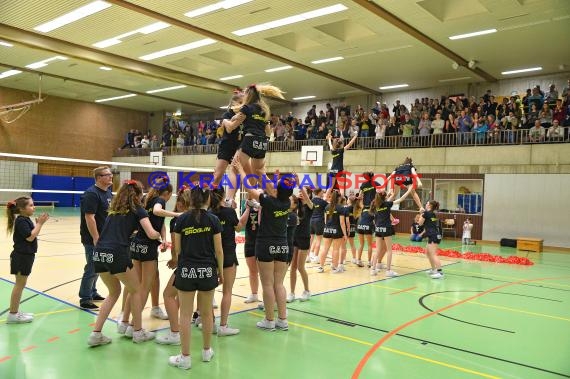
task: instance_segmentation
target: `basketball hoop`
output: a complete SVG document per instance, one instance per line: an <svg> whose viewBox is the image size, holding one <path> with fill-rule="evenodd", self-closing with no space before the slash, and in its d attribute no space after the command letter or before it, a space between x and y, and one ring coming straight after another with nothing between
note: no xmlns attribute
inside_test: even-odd
<svg viewBox="0 0 570 379"><path fill-rule="evenodd" d="M4 105L0 105L0 121L6 124L10 124L15 122L23 116L30 110L32 106L43 102L45 98L42 98L41 89L41 83L42 77L40 74L39 81L38 98L33 100L18 103L14 104ZM16 114L12 118L7 116L11 114Z"/></svg>

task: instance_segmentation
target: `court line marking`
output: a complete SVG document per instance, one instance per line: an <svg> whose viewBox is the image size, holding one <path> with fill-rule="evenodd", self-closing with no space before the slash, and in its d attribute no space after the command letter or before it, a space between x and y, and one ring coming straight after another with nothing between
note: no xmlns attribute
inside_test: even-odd
<svg viewBox="0 0 570 379"><path fill-rule="evenodd" d="M39 316L46 316L61 313L76 311L76 309L72 308L68 309L66 309L54 311L39 313L34 314L34 318L38 317ZM0 324L5 323L6 323L7 319L2 319L1 321L0 319Z"/></svg>
<svg viewBox="0 0 570 379"><path fill-rule="evenodd" d="M367 352L358 364L351 378L355 379L359 377L364 367L374 352L380 348L385 342L405 328L418 322L452 308L488 294L499 289L523 283L547 280L564 279L570 278L568 275L563 277L552 277L521 280L516 282L511 282L497 286L463 300L451 304L406 322L397 327L392 330L373 345L371 349Z"/></svg>
<svg viewBox="0 0 570 379"><path fill-rule="evenodd" d="M475 275L490 276L488 277L502 278L512 280L524 280L524 278L520 278L511 276L496 274L492 274L477 272L476 273L467 271L451 269L450 268L449 272L454 273L459 273ZM570 288L570 285L566 284L559 283L555 283L546 281L545 282L551 285L553 285Z"/></svg>
<svg viewBox="0 0 570 379"><path fill-rule="evenodd" d="M411 287L394 292L390 293L390 295L400 294L401 293L411 291L418 287L416 286L412 286L414 287Z"/></svg>
<svg viewBox="0 0 570 379"><path fill-rule="evenodd" d="M387 351L400 355L424 361L430 363L446 367L460 371L472 374L491 379L500 379L500 377L494 376L459 366L440 361L417 355L403 351L382 346L381 349ZM335 333L303 324L289 321L289 325L291 325L316 332L322 334L348 341L367 346L373 346L373 344L369 342L350 337L340 334ZM265 317L265 315L257 312L248 312L248 313L257 317Z"/></svg>
<svg viewBox="0 0 570 379"><path fill-rule="evenodd" d="M528 311L516 308L505 307L481 302L476 300L466 302L467 304L471 304L500 309L517 313L521 313L541 317L556 319L570 322L570 318L565 318L560 316L556 316L542 313ZM430 297L455 301L455 298L447 297L443 295L437 295L435 294ZM393 290L398 289L397 287L383 286L384 285L373 284L373 286L381 288ZM408 293L418 295L424 295L426 294L419 291L408 291Z"/></svg>

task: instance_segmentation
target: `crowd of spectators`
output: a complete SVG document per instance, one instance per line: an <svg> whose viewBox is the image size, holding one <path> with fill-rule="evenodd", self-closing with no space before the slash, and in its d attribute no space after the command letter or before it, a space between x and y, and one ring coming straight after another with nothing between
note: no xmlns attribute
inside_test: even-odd
<svg viewBox="0 0 570 379"><path fill-rule="evenodd" d="M362 139L357 146L361 148L378 147L443 146L473 144L494 144L555 142L569 140L568 132L570 125L570 78L560 95L553 83L545 93L538 85L528 89L522 97L516 94L497 98L489 89L482 97L444 96L434 99L422 98L407 106L397 100L390 108L386 103L377 102L372 109L366 109L359 105L353 107L344 103L335 108L328 103L324 109L318 110L314 104L303 118L296 118L291 111L286 115L271 115L270 122L272 132L271 141L294 143L295 141L324 140L329 132L335 137L347 138L357 133ZM189 146L213 146L219 143L223 134L219 121L192 123L174 118L167 118L164 123L162 137L143 135L134 129L129 132L125 146L157 150L161 148L178 149Z"/></svg>

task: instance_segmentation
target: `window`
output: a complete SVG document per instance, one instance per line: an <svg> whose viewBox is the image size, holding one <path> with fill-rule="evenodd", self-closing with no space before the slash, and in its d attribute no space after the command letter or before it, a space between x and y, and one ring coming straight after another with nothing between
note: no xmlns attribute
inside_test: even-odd
<svg viewBox="0 0 570 379"><path fill-rule="evenodd" d="M430 199L430 195L432 188L432 179L421 178L422 185L422 189L416 189L416 192L420 198L422 204L424 204ZM412 195L411 195L401 203L399 205L399 210L406 210L417 211L418 209L417 205L416 205ZM401 188L400 192L400 196L404 194L406 190ZM398 209L397 206L392 209Z"/></svg>
<svg viewBox="0 0 570 379"><path fill-rule="evenodd" d="M440 202L440 211L444 211L472 214L482 214L483 190L483 179L435 179L435 194L434 199Z"/></svg>

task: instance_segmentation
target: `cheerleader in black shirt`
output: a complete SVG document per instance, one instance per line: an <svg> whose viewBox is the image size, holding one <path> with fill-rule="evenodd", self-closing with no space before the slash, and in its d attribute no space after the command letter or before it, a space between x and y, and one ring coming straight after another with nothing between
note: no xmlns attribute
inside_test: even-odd
<svg viewBox="0 0 570 379"><path fill-rule="evenodd" d="M345 146L343 138L335 138L333 141L332 132L328 132L330 133L326 136L332 156L332 160L331 167L329 171L329 174L332 178L330 187L327 190L327 194L330 194L333 190L337 181L337 176L344 171L344 155L345 151L349 149L355 142L357 138L357 133L355 133L349 142Z"/></svg>
<svg viewBox="0 0 570 379"><path fill-rule="evenodd" d="M240 219L240 224L245 223L245 235L244 254L249 273L249 281L251 293L244 301L246 303L253 303L259 301L258 293L259 285L259 274L255 254L255 249L256 239L260 221L261 207L255 202L252 204L247 204L245 210Z"/></svg>
<svg viewBox="0 0 570 379"><path fill-rule="evenodd" d="M390 188L394 188L394 184L398 186L396 193L399 193L399 185L403 185L412 190L411 192L414 200L420 211L423 211L423 206L419 197L415 189L422 189L422 183L419 177L413 164L412 158L406 157L403 163L395 169L387 179L387 181L389 184Z"/></svg>
<svg viewBox="0 0 570 379"><path fill-rule="evenodd" d="M357 225L357 231L359 238L358 258L356 264L360 267L364 267L362 260L362 254L366 240L368 256L367 254L369 268L370 267L372 258L372 251L374 228L374 216L369 212L370 206L375 198L376 192L382 187L377 181L373 181L374 173L372 172L366 172L362 175L367 181L360 186L359 198L361 198L363 209Z"/></svg>
<svg viewBox="0 0 570 379"><path fill-rule="evenodd" d="M407 192L400 198L392 201L394 193L389 199L385 191L377 192L374 200L370 208L370 213L374 215L375 219L376 253L373 256L371 264L371 275L377 275L378 271L380 268L379 263L382 261L384 254L380 248L383 241L386 245L387 261L387 268L386 277L394 277L399 275L391 269L392 261L392 237L395 233L391 221L391 209L394 204L399 204L410 194L412 189L410 187Z"/></svg>
<svg viewBox="0 0 570 379"><path fill-rule="evenodd" d="M170 278L163 292L164 305L167 313L170 326L169 333L157 336L155 342L159 344L176 345L180 345L179 320L179 311L178 292L174 285L175 273L173 273ZM186 212L190 207L190 188L184 185L178 190L174 212ZM170 222L169 227L171 238L171 258L167 263L167 267L171 269L176 269L178 264L178 258L175 247L175 227L178 217L173 217Z"/></svg>
<svg viewBox="0 0 570 379"><path fill-rule="evenodd" d="M322 239L324 231L325 218L324 214L328 203L323 197L325 193L321 188L315 188L313 191L313 196L312 201L314 205L313 208L313 212L310 221L310 232L313 237L310 250L310 261L315 263L318 262Z"/></svg>
<svg viewBox="0 0 570 379"><path fill-rule="evenodd" d="M223 228L221 235L224 260L223 269L224 273L223 294L221 305L221 311L220 324L217 332L218 336L229 336L238 334L241 330L232 328L228 325L228 318L231 305L232 295L232 291L235 280L238 261L236 251L235 233L240 231L243 227L237 217L236 212L233 208L224 206L225 192L223 188L218 188L213 191L211 199L211 212L218 217Z"/></svg>
<svg viewBox="0 0 570 379"><path fill-rule="evenodd" d="M331 201L326 210L326 222L323 235L324 239L324 247L321 251L319 257L320 266L317 268L317 272L322 273L324 272L324 266L328 251L332 244L332 273L336 274L344 272L343 267L339 265L340 252L341 244L347 240L348 236L348 231L346 226L345 215L343 207L341 204L342 198L338 191L332 191Z"/></svg>
<svg viewBox="0 0 570 379"><path fill-rule="evenodd" d="M216 165L214 172L214 176L213 180L214 188L218 187L227 168L231 162L240 146L243 138L243 123L233 127L229 127L227 121L231 120L236 113L231 109L241 103L244 93L240 90L236 90L233 95L227 110L222 117L223 136L220 144L218 150ZM237 173L233 167L231 167L228 176L230 183L228 187L226 199L226 206L230 206L236 209L235 194L238 188Z"/></svg>
<svg viewBox="0 0 570 379"><path fill-rule="evenodd" d="M33 321L33 314L20 312L19 307L23 290L27 282L27 279L31 272L38 246L37 241L37 237L40 232L43 225L50 217L45 213L38 217L35 226L30 217L34 214L35 208L33 201L29 196L20 197L13 201L8 202L6 212L8 222L7 227L7 233L13 233L13 251L10 256L10 267L11 274L15 275L15 283L11 295L9 312L6 322L7 324L16 323L28 323Z"/></svg>
<svg viewBox="0 0 570 379"><path fill-rule="evenodd" d="M154 333L145 331L142 327L141 316L143 307L142 302L142 289L136 271L132 269L133 265L129 252L130 236L140 226L149 238L156 240L161 239L161 234L153 228L148 216L141 203L143 192L141 184L133 179L124 182L110 204L107 217L98 241L94 249L92 258L94 263L95 272L100 274L101 278L109 290L109 294L101 306L93 331L89 337L88 343L91 347L110 343L111 339L101 333L104 324L121 293L121 282L125 287L129 295L132 312L132 336L133 342L137 343L154 339Z"/></svg>
<svg viewBox="0 0 570 379"><path fill-rule="evenodd" d="M275 189L271 182L268 183L265 192L246 187L247 192L254 200L258 200L262 208L260 226L257 236L255 249L263 290L263 299L265 307L265 319L257 323L258 328L266 330L273 330L277 329L288 330L286 307L286 291L283 283L287 270L288 253L287 232L287 219L289 212L290 203L289 199L293 192L293 188L298 182L298 178L293 179L282 177ZM241 175L246 174L239 158L233 162ZM274 306L277 302L278 314L278 319L274 320Z"/></svg>
<svg viewBox="0 0 570 379"><path fill-rule="evenodd" d="M291 261L290 274L290 285L291 291L286 301L291 302L295 300L295 290L297 278L297 272L298 270L304 285L304 290L300 298L301 301L307 301L311 295L309 287L308 275L305 266L307 254L310 246L310 222L314 206L305 188L300 188L297 212L299 222L295 230L293 241L293 256Z"/></svg>
<svg viewBox="0 0 570 379"><path fill-rule="evenodd" d="M353 193L350 193L348 199L348 203L345 209L345 222L347 223L347 227L349 231L348 240L351 249L352 259L352 264L358 264L357 253L355 245L354 240L356 233L357 220L360 218L363 208L362 203L362 199L357 196ZM342 263L346 257L346 243L343 248L343 254L341 258Z"/></svg>
<svg viewBox="0 0 570 379"><path fill-rule="evenodd" d="M169 364L182 369L189 369L191 365L190 352L191 331L190 326L193 310L194 299L197 291L198 307L202 315L203 337L202 361L207 362L211 361L214 353L211 347L211 338L213 327L213 317L206 317L213 314L212 305L215 288L224 281L223 265L224 261L221 236L222 226L219 219L209 211L211 191L207 188L196 186L191 191L191 209L179 216L176 222L174 244L175 254L178 258L178 263L174 285L178 290L178 296L180 304L180 328L181 354L169 357Z"/></svg>
<svg viewBox="0 0 570 379"><path fill-rule="evenodd" d="M443 272L441 267L441 263L437 255L437 249L442 237L442 232L440 222L435 212L439 209L439 204L436 200L431 200L426 203L426 207L419 221L420 225L424 226L425 230L425 236L428 240L426 250L426 254L430 263L431 267L428 273L433 279L438 279L443 278Z"/></svg>
<svg viewBox="0 0 570 379"><path fill-rule="evenodd" d="M246 174L255 176L248 178L249 185L253 188L265 173L265 159L268 143L268 137L271 132L268 123L269 118L271 114L269 107L261 96L269 96L283 99L283 93L279 88L268 85L254 85L248 86L245 90L244 95L241 103L231 108L237 113L231 120L223 120L223 127L228 130L233 130L243 123L244 136L241 143L238 156Z"/></svg>

